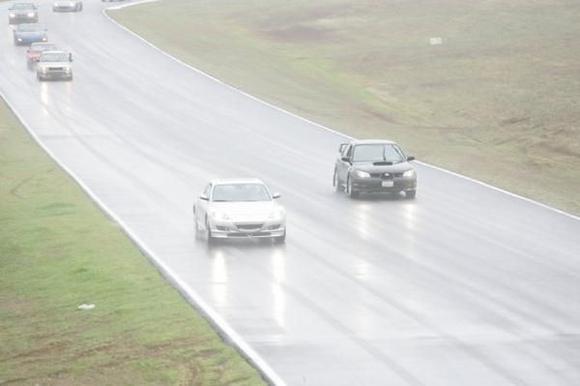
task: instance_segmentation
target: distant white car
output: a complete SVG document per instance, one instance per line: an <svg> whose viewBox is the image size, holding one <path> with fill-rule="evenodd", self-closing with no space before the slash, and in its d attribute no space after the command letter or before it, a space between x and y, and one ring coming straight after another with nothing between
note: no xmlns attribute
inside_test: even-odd
<svg viewBox="0 0 580 386"><path fill-rule="evenodd" d="M54 79L67 80L73 80L72 63L72 55L64 51L43 51L41 54L37 62L36 71L38 80L41 81Z"/></svg>
<svg viewBox="0 0 580 386"><path fill-rule="evenodd" d="M82 0L56 0L53 4L53 12L78 12L82 11L83 7L83 3Z"/></svg>
<svg viewBox="0 0 580 386"><path fill-rule="evenodd" d="M210 243L216 239L237 238L271 238L280 243L285 242L286 232L286 211L277 201L281 194L272 194L267 186L260 179L221 179L211 181L206 187L195 203L193 209L195 220L195 227L197 232L205 235Z"/></svg>

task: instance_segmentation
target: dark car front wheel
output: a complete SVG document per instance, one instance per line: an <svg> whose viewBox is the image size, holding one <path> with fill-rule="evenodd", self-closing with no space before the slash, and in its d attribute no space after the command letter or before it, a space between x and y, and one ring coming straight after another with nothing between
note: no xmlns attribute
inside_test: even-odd
<svg viewBox="0 0 580 386"><path fill-rule="evenodd" d="M406 191L405 194L406 198L409 199L414 199L416 196L416 190L409 190L411 191Z"/></svg>
<svg viewBox="0 0 580 386"><path fill-rule="evenodd" d="M340 192L342 189L342 185L339 179L337 170L335 168L333 176L333 187L336 192Z"/></svg>
<svg viewBox="0 0 580 386"><path fill-rule="evenodd" d="M352 180L349 176L347 179L347 180L345 192L348 197L352 198L356 198L359 196L359 192L354 189L352 184Z"/></svg>

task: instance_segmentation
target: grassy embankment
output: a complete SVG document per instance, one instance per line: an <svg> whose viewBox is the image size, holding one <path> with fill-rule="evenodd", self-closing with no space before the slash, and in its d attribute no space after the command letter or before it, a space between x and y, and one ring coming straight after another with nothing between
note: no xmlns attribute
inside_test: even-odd
<svg viewBox="0 0 580 386"><path fill-rule="evenodd" d="M533 1L521 0L466 2L462 0L424 1L394 1L298 0L290 2L283 0L213 1L166 0L111 12L112 16L156 45L187 62L250 93L311 119L357 137L390 137L400 142L420 159L457 171L580 215L580 78L578 74L580 52L577 48L577 38L580 34L580 2L553 0ZM443 45L430 45L430 37L442 37Z"/></svg>
<svg viewBox="0 0 580 386"><path fill-rule="evenodd" d="M257 372L246 363L232 347L225 345L208 324L158 273L118 227L101 212L84 193L33 141L0 98L0 384L111 385L179 384L188 385L251 385L263 384ZM89 311L77 310L77 305L91 302L97 307Z"/></svg>

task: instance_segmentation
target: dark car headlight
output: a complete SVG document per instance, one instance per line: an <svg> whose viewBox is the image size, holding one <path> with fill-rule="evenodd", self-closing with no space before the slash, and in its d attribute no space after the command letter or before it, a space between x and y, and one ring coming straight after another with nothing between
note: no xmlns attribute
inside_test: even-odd
<svg viewBox="0 0 580 386"><path fill-rule="evenodd" d="M370 173L360 170L355 170L354 173L355 176L359 178L370 178Z"/></svg>
<svg viewBox="0 0 580 386"><path fill-rule="evenodd" d="M414 169L410 169L408 170L403 173L403 177L414 177L415 175L416 174Z"/></svg>

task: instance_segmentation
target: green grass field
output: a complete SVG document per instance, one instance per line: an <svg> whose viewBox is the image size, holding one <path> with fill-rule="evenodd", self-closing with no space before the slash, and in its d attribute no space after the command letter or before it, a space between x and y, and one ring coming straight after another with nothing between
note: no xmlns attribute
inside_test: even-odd
<svg viewBox="0 0 580 386"><path fill-rule="evenodd" d="M360 1L330 0L311 1L255 0L240 1L218 0L210 1L165 0L109 13L117 20L164 50L213 75L252 94L320 123L360 138L385 137L397 140L420 159L473 177L580 215L580 79L578 75L580 23L580 3L575 1L547 0L464 1L460 0L423 1L369 0ZM442 45L430 45L432 37L441 37Z"/></svg>
<svg viewBox="0 0 580 386"><path fill-rule="evenodd" d="M245 362L233 348L223 343L205 320L165 281L118 227L99 210L77 185L37 146L0 99L0 384L51 385L264 385L256 371ZM96 309L84 312L76 308L83 303L95 303Z"/></svg>

